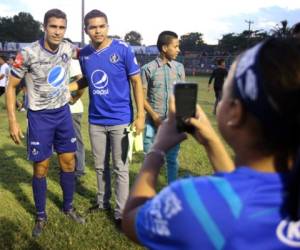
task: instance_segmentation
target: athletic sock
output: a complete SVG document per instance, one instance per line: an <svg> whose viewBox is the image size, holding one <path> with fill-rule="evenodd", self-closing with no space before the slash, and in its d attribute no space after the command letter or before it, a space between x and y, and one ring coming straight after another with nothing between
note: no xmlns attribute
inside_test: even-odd
<svg viewBox="0 0 300 250"><path fill-rule="evenodd" d="M73 196L75 188L75 176L74 172L65 172L61 171L60 174L60 183L63 193L63 211L68 211L71 209L72 209Z"/></svg>
<svg viewBox="0 0 300 250"><path fill-rule="evenodd" d="M46 213L45 209L46 203L46 196L47 186L46 177L39 178L35 176L33 176L32 182L32 186L34 199L37 215L38 218L46 218Z"/></svg>

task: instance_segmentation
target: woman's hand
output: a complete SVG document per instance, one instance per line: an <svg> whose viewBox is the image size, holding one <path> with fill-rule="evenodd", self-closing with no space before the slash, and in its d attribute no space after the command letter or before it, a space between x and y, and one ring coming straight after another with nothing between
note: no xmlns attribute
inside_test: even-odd
<svg viewBox="0 0 300 250"><path fill-rule="evenodd" d="M218 136L212 126L210 122L205 113L199 105L197 105L195 119L194 117L190 118L185 122L188 122L186 123L195 127L195 131L193 135L197 141L201 144L205 146L208 144Z"/></svg>
<svg viewBox="0 0 300 250"><path fill-rule="evenodd" d="M173 96L170 97L169 105L169 109L168 118L159 126L157 134L155 137L155 140L152 147L153 149L157 149L162 151L166 153L166 152L177 144L181 142L187 138L187 134L185 133L180 133L177 131L176 124L175 111L176 113L175 106L175 101Z"/></svg>

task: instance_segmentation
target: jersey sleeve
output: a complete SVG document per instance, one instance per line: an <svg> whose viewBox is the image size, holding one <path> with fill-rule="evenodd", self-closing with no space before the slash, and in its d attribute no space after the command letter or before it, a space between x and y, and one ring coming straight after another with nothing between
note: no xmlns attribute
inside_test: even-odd
<svg viewBox="0 0 300 250"><path fill-rule="evenodd" d="M85 66L84 59L83 50L79 50L81 51L78 51L79 64L80 64L81 71L83 75L86 75L85 67L84 64Z"/></svg>
<svg viewBox="0 0 300 250"><path fill-rule="evenodd" d="M196 177L174 182L171 186L164 189L154 198L146 203L138 212L136 218L136 230L139 241L145 246L151 249L203 249L207 250L212 249L223 249L226 244L226 239L233 229L236 222L236 214L232 213L230 203L221 188L227 188L227 182L224 183L222 179L220 181L213 178L201 178L199 182ZM236 200L233 206L238 214L239 205Z"/></svg>
<svg viewBox="0 0 300 250"><path fill-rule="evenodd" d="M148 88L149 83L150 79L150 77L149 70L147 65L144 65L141 69L141 75L142 83L143 87Z"/></svg>
<svg viewBox="0 0 300 250"><path fill-rule="evenodd" d="M180 72L179 70L180 74L180 80L184 82L185 82L185 77L186 79L185 74L185 70L183 64L180 64Z"/></svg>
<svg viewBox="0 0 300 250"><path fill-rule="evenodd" d="M17 55L14 62L11 70L11 74L16 77L22 79L24 76L28 71L30 59L29 53L26 49L22 49Z"/></svg>
<svg viewBox="0 0 300 250"><path fill-rule="evenodd" d="M145 246L151 249L164 249L167 245L171 245L175 246L178 245L177 238L177 230L175 230L176 225L180 225L182 217L180 214L184 212L182 206L182 201L180 196L170 187L166 187L154 198L146 203L138 212L136 219L136 230L138 237L139 241Z"/></svg>
<svg viewBox="0 0 300 250"><path fill-rule="evenodd" d="M130 46L128 46L126 47L125 62L127 73L130 76L135 75L140 73L140 68L138 64L137 60L133 51Z"/></svg>

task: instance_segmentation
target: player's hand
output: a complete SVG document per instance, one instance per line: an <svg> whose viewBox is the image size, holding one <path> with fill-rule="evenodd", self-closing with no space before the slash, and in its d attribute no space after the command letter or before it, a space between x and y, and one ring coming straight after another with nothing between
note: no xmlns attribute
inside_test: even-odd
<svg viewBox="0 0 300 250"><path fill-rule="evenodd" d="M15 144L19 144L21 143L21 139L25 138L24 137L24 136L20 128L19 124L15 121L13 122L9 122L9 131L11 139L13 140Z"/></svg>
<svg viewBox="0 0 300 250"><path fill-rule="evenodd" d="M77 102L79 98L74 96L71 96L69 102L70 105L73 105Z"/></svg>
<svg viewBox="0 0 300 250"><path fill-rule="evenodd" d="M154 116L152 116L152 119L156 128L157 128L161 125L162 121L160 118L160 117L156 112Z"/></svg>
<svg viewBox="0 0 300 250"><path fill-rule="evenodd" d="M135 128L136 132L136 134L141 134L139 133L143 132L145 125L145 118L143 117L137 117L134 122L133 124Z"/></svg>
<svg viewBox="0 0 300 250"><path fill-rule="evenodd" d="M195 127L195 131L193 135L198 142L203 145L206 145L213 141L215 137L218 137L210 122L205 113L199 105L197 105L196 109L196 113L195 117L189 118L186 123Z"/></svg>
<svg viewBox="0 0 300 250"><path fill-rule="evenodd" d="M76 102L74 102L74 99L71 95L69 102L70 105L72 105Z"/></svg>

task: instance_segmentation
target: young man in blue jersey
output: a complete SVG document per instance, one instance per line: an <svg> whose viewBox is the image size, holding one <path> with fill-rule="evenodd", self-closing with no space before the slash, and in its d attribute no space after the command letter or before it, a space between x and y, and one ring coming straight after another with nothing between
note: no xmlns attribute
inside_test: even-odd
<svg viewBox="0 0 300 250"><path fill-rule="evenodd" d="M110 152L112 152L112 158L113 170L116 176L116 183L115 190L116 204L114 216L116 225L120 225L122 214L129 190L129 176L127 152L128 150L128 133L127 131L129 124L133 122L137 133L142 133L144 126L144 100L139 67L132 49L124 42L120 40L116 40L108 38L108 23L107 16L102 12L98 10L92 10L84 17L85 31L89 36L91 40L91 44L81 49L79 57L83 74L88 82L90 103L89 104L89 130L97 178L98 190L96 199L97 205L91 208L91 211L110 210L111 184L110 170L108 163ZM133 110L130 89L130 82L132 85L137 111L135 119L133 117ZM76 90L78 85L71 84L70 90Z"/></svg>
<svg viewBox="0 0 300 250"><path fill-rule="evenodd" d="M235 157L234 165L225 148L203 110L198 106L195 118L188 119L187 123L195 127L194 138L201 144L217 173L212 176L188 178L176 181L156 194L159 172L163 165L166 152L173 146L187 138L187 134L178 132L176 128L176 119L175 100L171 99L168 119L160 127L151 150L145 158L143 166L130 193L123 215L123 229L126 235L149 249L198 249L213 250L292 249L300 249L300 124L300 41L296 39L285 40L272 38L257 45L243 53L233 64L224 85L222 98L217 108L217 121L220 132L228 144L232 147Z"/></svg>
<svg viewBox="0 0 300 250"><path fill-rule="evenodd" d="M86 221L75 212L72 204L74 191L74 153L76 150L76 139L72 123L72 119L68 104L70 97L70 93L68 87L68 74L70 61L76 51L72 45L68 42L63 40L67 25L67 21L65 13L57 9L51 9L44 15L44 28L45 34L44 38L31 44L30 46L21 50L18 54L12 69L7 90L7 108L9 124L9 130L12 140L17 144L21 144L23 135L15 114L15 103L16 99L15 90L23 77L26 77L28 96L28 123L27 142L28 158L33 162L34 174L32 182L34 200L37 213L35 226L33 230L32 235L36 237L40 235L46 223L47 217L45 208L46 206L46 190L47 188L46 177L49 165L49 161L54 149L58 155L58 160L61 168L60 177L60 182L63 193L63 212L69 217L75 221L82 224Z"/></svg>
<svg viewBox="0 0 300 250"><path fill-rule="evenodd" d="M180 51L178 35L171 31L164 31L159 34L157 42L157 47L160 52L159 56L154 60L143 66L141 72L143 85L145 96L145 101L144 106L147 113L145 130L144 135L144 151L145 153L149 152L154 140L156 132L163 120L167 118L169 98L173 92L173 87L176 82L185 82L185 73L183 64L176 61L175 60ZM167 161L166 165L167 169L167 179L169 183L177 179L179 165L177 159L180 147L178 144L167 152Z"/></svg>

